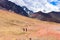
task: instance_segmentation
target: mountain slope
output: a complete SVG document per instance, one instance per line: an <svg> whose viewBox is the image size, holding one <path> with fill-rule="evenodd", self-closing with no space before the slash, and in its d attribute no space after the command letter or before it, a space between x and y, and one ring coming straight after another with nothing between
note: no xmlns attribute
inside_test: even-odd
<svg viewBox="0 0 60 40"><path fill-rule="evenodd" d="M49 22L41 21L34 19L25 17L17 14L13 12L11 12L4 10L0 10L0 40L48 40L46 39L51 40L60 40L60 24L56 23Z"/></svg>

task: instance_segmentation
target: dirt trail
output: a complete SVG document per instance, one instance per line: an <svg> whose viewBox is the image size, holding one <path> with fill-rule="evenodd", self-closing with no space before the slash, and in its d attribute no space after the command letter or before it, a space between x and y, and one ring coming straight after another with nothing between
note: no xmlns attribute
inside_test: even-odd
<svg viewBox="0 0 60 40"><path fill-rule="evenodd" d="M13 12L11 12L4 10L0 10L0 40L60 40L60 24L58 23L48 22L42 21L35 19L25 17L17 14Z"/></svg>

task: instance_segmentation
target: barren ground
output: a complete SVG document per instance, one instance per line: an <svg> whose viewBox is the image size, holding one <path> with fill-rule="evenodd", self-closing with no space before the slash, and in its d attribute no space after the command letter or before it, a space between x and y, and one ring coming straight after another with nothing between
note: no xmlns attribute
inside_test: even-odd
<svg viewBox="0 0 60 40"><path fill-rule="evenodd" d="M42 21L35 19L25 17L17 14L13 12L9 12L5 10L0 10L0 40L60 40L60 24L58 23L48 22Z"/></svg>

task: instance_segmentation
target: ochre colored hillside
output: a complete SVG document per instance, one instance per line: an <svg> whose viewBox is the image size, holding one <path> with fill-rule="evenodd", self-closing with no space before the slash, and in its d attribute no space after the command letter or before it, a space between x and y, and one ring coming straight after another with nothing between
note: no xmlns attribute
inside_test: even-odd
<svg viewBox="0 0 60 40"><path fill-rule="evenodd" d="M47 22L34 19L25 17L17 14L13 12L11 12L4 10L0 10L0 40L60 40L60 24L58 23Z"/></svg>

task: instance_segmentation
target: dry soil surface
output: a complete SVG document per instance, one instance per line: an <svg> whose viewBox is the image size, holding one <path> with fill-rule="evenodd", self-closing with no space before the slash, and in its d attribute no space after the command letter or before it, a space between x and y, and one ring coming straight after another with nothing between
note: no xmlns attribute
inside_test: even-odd
<svg viewBox="0 0 60 40"><path fill-rule="evenodd" d="M0 10L0 40L60 40L60 23L56 23L50 22L42 21L35 19L25 17L17 14L13 12L11 12L4 10Z"/></svg>

